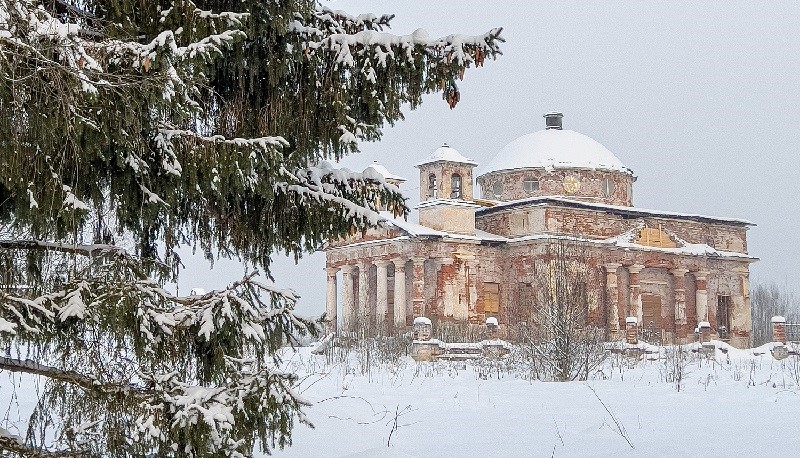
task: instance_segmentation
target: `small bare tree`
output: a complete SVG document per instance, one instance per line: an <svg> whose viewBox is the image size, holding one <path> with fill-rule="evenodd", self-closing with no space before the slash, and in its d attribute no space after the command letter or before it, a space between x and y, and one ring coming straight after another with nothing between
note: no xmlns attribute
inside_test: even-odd
<svg viewBox="0 0 800 458"><path fill-rule="evenodd" d="M548 378L559 381L584 380L603 362L606 356L601 331L588 321L590 305L597 301L593 286L597 284L597 276L590 266L588 253L582 245L575 241L556 239L548 245L544 254L534 267L534 291L532 299L531 320L527 338L532 357L540 359L542 372Z"/></svg>

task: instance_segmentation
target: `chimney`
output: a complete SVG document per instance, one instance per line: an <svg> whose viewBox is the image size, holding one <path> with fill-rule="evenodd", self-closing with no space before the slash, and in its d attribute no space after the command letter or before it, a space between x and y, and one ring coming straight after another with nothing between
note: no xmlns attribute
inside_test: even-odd
<svg viewBox="0 0 800 458"><path fill-rule="evenodd" d="M551 112L544 115L546 122L546 129L553 129L562 130L562 122L563 114L558 112Z"/></svg>

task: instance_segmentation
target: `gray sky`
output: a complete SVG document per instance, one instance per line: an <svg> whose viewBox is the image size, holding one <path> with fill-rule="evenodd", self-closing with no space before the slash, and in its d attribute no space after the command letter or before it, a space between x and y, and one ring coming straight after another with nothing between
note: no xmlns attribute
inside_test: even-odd
<svg viewBox="0 0 800 458"><path fill-rule="evenodd" d="M543 113L554 110L564 112L564 128L579 131L602 143L639 177L633 188L635 207L743 218L759 224L748 232L749 252L762 260L751 266L753 282L773 281L792 286L800 280L800 247L793 235L800 222L797 209L800 198L800 95L800 2L562 2L379 1L336 0L328 6L355 14L368 12L397 14L391 31L402 35L424 27L433 37L455 33L478 34L498 26L504 27L504 55L481 68L468 70L460 86L461 102L451 111L440 95L429 96L418 110L406 113L406 120L385 130L382 142L362 145L362 153L346 158L341 165L360 171L376 159L393 172L409 179L403 190L415 203L418 197L418 171L411 166L445 141L484 166L509 141L544 127ZM278 260L274 274L279 285L295 288L302 296L298 309L304 314L320 314L324 309L325 292L324 255L317 253L294 265L293 261ZM187 286L219 287L241 275L241 268L230 262L219 262L210 273L205 263L192 261L180 284Z"/></svg>

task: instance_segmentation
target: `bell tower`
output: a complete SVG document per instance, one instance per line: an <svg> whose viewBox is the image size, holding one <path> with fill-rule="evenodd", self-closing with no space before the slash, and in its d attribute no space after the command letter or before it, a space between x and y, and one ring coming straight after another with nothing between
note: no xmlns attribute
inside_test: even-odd
<svg viewBox="0 0 800 458"><path fill-rule="evenodd" d="M475 235L475 210L481 206L473 203L473 170L478 163L463 156L455 149L445 143L433 152L431 156L416 165L420 172L420 204L416 207L419 211L419 220L421 225L442 231Z"/></svg>
<svg viewBox="0 0 800 458"><path fill-rule="evenodd" d="M473 170L477 163L463 156L455 149L445 143L434 151L429 157L416 165L420 172L420 202L434 199L451 199L469 201L473 201Z"/></svg>

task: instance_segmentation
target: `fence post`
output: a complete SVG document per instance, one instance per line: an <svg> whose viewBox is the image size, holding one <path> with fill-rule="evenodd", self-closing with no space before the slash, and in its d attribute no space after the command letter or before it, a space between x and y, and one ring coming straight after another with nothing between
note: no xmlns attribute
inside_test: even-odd
<svg viewBox="0 0 800 458"><path fill-rule="evenodd" d="M709 322L705 321L698 323L699 332L701 345L703 343L707 343L711 341L711 326Z"/></svg>
<svg viewBox="0 0 800 458"><path fill-rule="evenodd" d="M787 343L786 334L786 321L785 317L781 316L774 316L771 318L772 328L772 341L777 343L778 342L785 344Z"/></svg>
<svg viewBox="0 0 800 458"><path fill-rule="evenodd" d="M626 330L625 328L626 343L629 344L634 345L638 343L638 318L634 316L630 316L626 318Z"/></svg>

